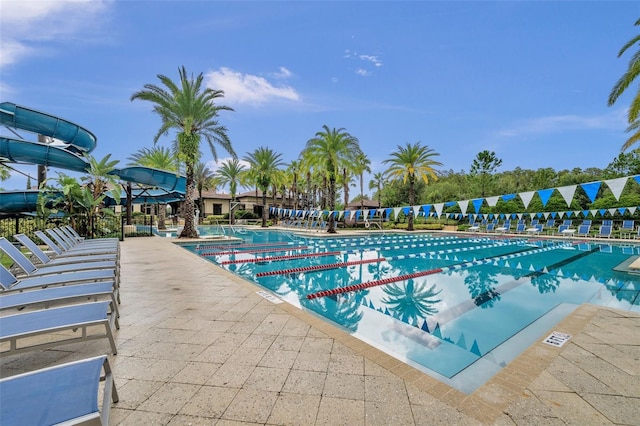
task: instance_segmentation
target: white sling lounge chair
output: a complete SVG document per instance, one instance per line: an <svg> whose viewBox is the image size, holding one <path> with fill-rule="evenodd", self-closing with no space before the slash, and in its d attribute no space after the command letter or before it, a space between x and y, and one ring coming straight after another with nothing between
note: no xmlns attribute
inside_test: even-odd
<svg viewBox="0 0 640 426"><path fill-rule="evenodd" d="M110 274L104 274L103 271L95 271L91 270L72 272L57 274L18 278L2 265L0 265L0 290L0 294L4 294L13 291L21 291L27 289L44 288L52 286L71 285L80 283L99 282L109 282L115 288L119 287Z"/></svg>
<svg viewBox="0 0 640 426"><path fill-rule="evenodd" d="M114 254L68 256L63 255L56 257L52 257L42 250L39 245L26 235L22 234L15 234L14 238L32 253L38 260L38 261L44 265L59 265L63 264L83 262L106 261L110 260L118 262L118 256Z"/></svg>
<svg viewBox="0 0 640 426"><path fill-rule="evenodd" d="M98 242L89 244L87 243L78 243L73 241L67 237L63 237L53 229L47 229L46 232L49 236L63 251L68 253L89 254L118 253L119 245L110 243L102 243Z"/></svg>
<svg viewBox="0 0 640 426"><path fill-rule="evenodd" d="M0 311L4 311L14 309L18 311L35 306L42 305L46 308L81 301L97 301L107 298L111 301L110 308L110 313L116 315L115 326L119 328L117 317L119 316L118 307L119 289L115 288L111 282L99 282L97 283L91 283L52 287L27 291L0 293Z"/></svg>
<svg viewBox="0 0 640 426"><path fill-rule="evenodd" d="M119 399L107 356L103 356L90 358L37 370L0 379L0 418L5 426L27 425L86 424L107 426L109 422L111 403L116 403ZM104 382L101 408L97 405L102 381Z"/></svg>
<svg viewBox="0 0 640 426"><path fill-rule="evenodd" d="M112 329L116 326L116 315L109 315L109 301L100 301L22 312L17 314L0 317L0 343L9 342L9 348L0 352L4 356L8 354L14 354L52 347L81 341L108 338L112 353L116 355L117 351ZM48 339L33 339L34 336L47 335L63 332L73 330L73 334L59 334L55 336L56 340ZM104 333L99 333L99 328L94 326L104 326ZM20 346L20 342L24 342L24 346Z"/></svg>
<svg viewBox="0 0 640 426"><path fill-rule="evenodd" d="M92 253L91 250L80 250L78 249L70 251L60 246L55 242L44 232L39 230L34 232L34 233L42 242L48 246L50 250L54 252L58 257L67 256L80 256L95 255L112 256L114 259L118 257L118 252L111 249L106 251L97 251L96 253Z"/></svg>
<svg viewBox="0 0 640 426"><path fill-rule="evenodd" d="M7 254L28 276L35 276L73 272L81 270L111 271L110 277L116 278L116 261L103 261L85 262L73 264L68 264L45 266L38 268L16 248L13 244L3 237L0 237L0 250Z"/></svg>

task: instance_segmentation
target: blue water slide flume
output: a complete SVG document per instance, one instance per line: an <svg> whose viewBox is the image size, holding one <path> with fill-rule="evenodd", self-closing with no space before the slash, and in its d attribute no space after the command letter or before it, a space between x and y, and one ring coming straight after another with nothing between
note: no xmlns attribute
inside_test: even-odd
<svg viewBox="0 0 640 426"><path fill-rule="evenodd" d="M82 173L85 173L89 165L83 157L63 148L49 144L4 137L0 137L0 158L7 160L8 162L38 164L69 170Z"/></svg>
<svg viewBox="0 0 640 426"><path fill-rule="evenodd" d="M67 150L71 152L80 153L90 153L96 148L97 142L95 135L86 129L76 124L58 117L9 102L2 102L0 105L0 123L7 126L28 131L60 140L68 144Z"/></svg>
<svg viewBox="0 0 640 426"><path fill-rule="evenodd" d="M170 192L179 192L183 194L186 192L186 178L171 172L145 167L135 166L114 170L113 174L119 176L122 180L160 188Z"/></svg>

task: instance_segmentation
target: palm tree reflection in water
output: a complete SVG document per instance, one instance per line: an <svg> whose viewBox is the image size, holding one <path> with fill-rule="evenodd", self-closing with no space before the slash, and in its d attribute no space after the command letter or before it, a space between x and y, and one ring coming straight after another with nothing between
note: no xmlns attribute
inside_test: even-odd
<svg viewBox="0 0 640 426"><path fill-rule="evenodd" d="M434 284L427 288L427 281L416 284L413 279L409 279L404 283L390 284L383 287L383 291L389 297L384 297L381 301L387 305L389 309L395 311L403 322L410 324L416 324L418 319L437 314L439 310L435 307L441 300L435 298L440 294L441 290L436 291L436 285Z"/></svg>
<svg viewBox="0 0 640 426"><path fill-rule="evenodd" d="M464 281L468 288L469 293L473 300L475 305L484 309L493 307L496 301L501 300L500 293L495 288L499 281L495 277L496 273L492 273L486 268L479 268L477 269L469 269L468 274Z"/></svg>

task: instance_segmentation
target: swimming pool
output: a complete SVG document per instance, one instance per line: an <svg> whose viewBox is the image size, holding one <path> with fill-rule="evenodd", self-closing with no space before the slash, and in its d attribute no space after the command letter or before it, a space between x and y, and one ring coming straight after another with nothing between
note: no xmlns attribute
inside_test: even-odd
<svg viewBox="0 0 640 426"><path fill-rule="evenodd" d="M228 270L269 290L282 299L301 308L310 310L339 325L358 338L466 393L471 393L582 303L590 303L640 312L640 276L629 273L626 265L640 254L640 246L612 244L579 240L449 234L370 234L362 236L326 237L307 237L287 232L250 230L236 235L242 238L234 243L206 242L184 246Z"/></svg>

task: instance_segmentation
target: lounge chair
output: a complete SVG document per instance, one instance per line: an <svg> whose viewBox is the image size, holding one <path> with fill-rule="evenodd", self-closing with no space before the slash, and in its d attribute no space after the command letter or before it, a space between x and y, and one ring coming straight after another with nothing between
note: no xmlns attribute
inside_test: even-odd
<svg viewBox="0 0 640 426"><path fill-rule="evenodd" d="M114 254L118 254L118 247L111 244L106 247L93 245L86 246L71 246L61 238L61 237L51 230L47 230L47 234L41 231L35 231L36 236L54 251L59 254L66 253L76 255L99 254L104 254L109 253Z"/></svg>
<svg viewBox="0 0 640 426"><path fill-rule="evenodd" d="M576 229L570 227L570 226L563 223L564 224L559 225L558 228L558 233L559 235L568 236L575 234L576 230Z"/></svg>
<svg viewBox="0 0 640 426"><path fill-rule="evenodd" d="M526 224L523 222L518 222L516 228L516 233L524 233L526 229Z"/></svg>
<svg viewBox="0 0 640 426"><path fill-rule="evenodd" d="M30 251L35 258L44 265L58 265L71 263L100 261L106 261L110 260L118 262L118 258L117 254L87 255L84 256L80 255L76 256L64 255L65 254L55 257L51 257L39 247L40 246L27 236L23 234L17 234L13 236L17 241Z"/></svg>
<svg viewBox="0 0 640 426"><path fill-rule="evenodd" d="M600 238L611 238L612 232L612 226L610 225L601 225L598 233L596 236Z"/></svg>
<svg viewBox="0 0 640 426"><path fill-rule="evenodd" d="M526 231L529 234L538 234L542 233L544 226L544 224L537 223L531 227L527 228Z"/></svg>
<svg viewBox="0 0 640 426"><path fill-rule="evenodd" d="M494 232L496 226L494 222L491 222L486 225L486 232Z"/></svg>
<svg viewBox="0 0 640 426"><path fill-rule="evenodd" d="M75 263L46 266L39 268L26 257L10 242L5 237L0 237L0 251L5 253L29 276L36 276L65 273L66 272L75 272L81 270L111 271L111 274L105 277L116 279L116 261L102 261Z"/></svg>
<svg viewBox="0 0 640 426"><path fill-rule="evenodd" d="M111 403L116 403L119 399L108 358L103 355L32 371L0 379L0 415L3 425L97 424L107 426L109 422ZM102 386L102 401L101 408L98 407L98 399Z"/></svg>
<svg viewBox="0 0 640 426"><path fill-rule="evenodd" d="M13 291L21 291L27 289L44 288L52 286L70 285L79 283L100 282L107 281L115 288L119 286L109 273L111 271L100 271L90 270L38 276L18 278L2 265L0 265L0 295Z"/></svg>
<svg viewBox="0 0 640 426"><path fill-rule="evenodd" d="M117 319L119 315L118 306L119 289L115 288L111 282L99 282L64 286L60 286L28 291L12 292L4 294L0 294L0 310L4 311L14 309L18 311L40 305L42 305L46 308L59 305L71 303L84 300L90 300L97 301L108 297L111 302L110 307L110 313L116 315L116 328L120 328Z"/></svg>
<svg viewBox="0 0 640 426"><path fill-rule="evenodd" d="M1 355L13 354L58 346L80 341L107 338L110 344L112 353L116 355L117 351L112 329L116 326L116 315L109 315L109 301L98 301L23 312L17 314L0 317L0 343L9 342L9 348L2 351ZM45 339L34 341L33 336L57 334L57 340ZM57 333L74 330L74 334L58 334ZM104 326L104 333L100 333L97 326ZM25 346L19 346L19 342L26 340Z"/></svg>
<svg viewBox="0 0 640 426"><path fill-rule="evenodd" d="M555 219L548 219L545 226L548 228L554 228L555 226Z"/></svg>
<svg viewBox="0 0 640 426"><path fill-rule="evenodd" d="M476 222L470 222L470 227L467 229L470 231L477 232L480 230L481 224Z"/></svg>
<svg viewBox="0 0 640 426"><path fill-rule="evenodd" d="M52 228L45 230L52 236L56 236L67 245L69 249L78 248L95 248L115 250L118 248L118 242L111 240L103 239L85 240L79 241L73 237L68 235L59 228Z"/></svg>
<svg viewBox="0 0 640 426"><path fill-rule="evenodd" d="M120 242L118 238L102 238L95 240L87 240L83 237L78 234L76 230L69 225L65 225L59 228L68 235L73 238L79 242L88 241L98 241L102 242L107 241L114 243Z"/></svg>
<svg viewBox="0 0 640 426"><path fill-rule="evenodd" d="M510 231L511 223L510 225L510 220L505 220L505 221L501 226L496 228L496 232L500 232L505 233L509 231Z"/></svg>
<svg viewBox="0 0 640 426"><path fill-rule="evenodd" d="M635 227L635 221L633 220L623 220L622 224L620 229L622 238L629 238L631 237Z"/></svg>
<svg viewBox="0 0 640 426"><path fill-rule="evenodd" d="M585 237L589 235L590 229L591 224L580 224L576 233L579 236L583 236Z"/></svg>

